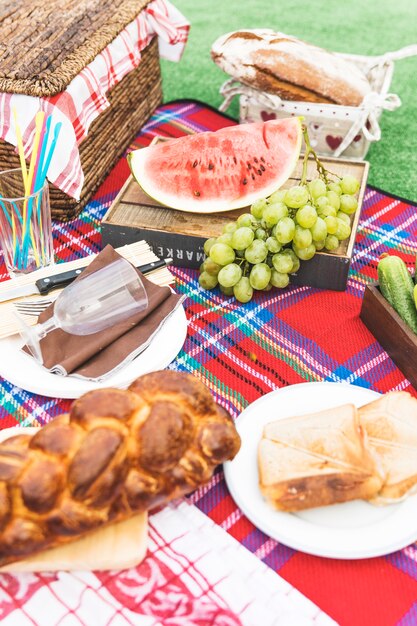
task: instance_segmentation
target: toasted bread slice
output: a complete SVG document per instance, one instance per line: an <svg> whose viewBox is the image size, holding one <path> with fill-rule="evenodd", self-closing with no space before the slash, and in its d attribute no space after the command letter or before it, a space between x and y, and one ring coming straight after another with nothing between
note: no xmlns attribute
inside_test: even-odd
<svg viewBox="0 0 417 626"><path fill-rule="evenodd" d="M378 459L366 447L366 436L359 423L356 407L350 403L324 411L280 420L266 424L258 450L258 460L260 488L264 496L274 508L287 511L293 511L361 498L367 499L373 497L381 488L385 477Z"/></svg>
<svg viewBox="0 0 417 626"><path fill-rule="evenodd" d="M413 493L417 492L417 399L407 392L390 392L359 409L359 420L367 433L369 445L379 456L383 465L386 475L386 479L379 493L372 501L381 504L401 501Z"/></svg>

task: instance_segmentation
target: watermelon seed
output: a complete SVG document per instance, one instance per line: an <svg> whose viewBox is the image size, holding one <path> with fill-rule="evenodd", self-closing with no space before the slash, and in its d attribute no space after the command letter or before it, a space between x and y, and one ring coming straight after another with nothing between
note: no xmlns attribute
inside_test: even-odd
<svg viewBox="0 0 417 626"><path fill-rule="evenodd" d="M209 170L213 170L214 168L214 167L213 163L209 163L208 168Z"/></svg>
<svg viewBox="0 0 417 626"><path fill-rule="evenodd" d="M260 167L261 170L264 171L265 171L265 169L264 165L261 164Z"/></svg>
<svg viewBox="0 0 417 626"><path fill-rule="evenodd" d="M245 177L242 181L242 184L245 185L246 185L248 181L247 180Z"/></svg>
<svg viewBox="0 0 417 626"><path fill-rule="evenodd" d="M254 181L255 180L255 176L252 172L251 177Z"/></svg>
<svg viewBox="0 0 417 626"><path fill-rule="evenodd" d="M257 173L261 176L262 174L262 170L260 169L256 171L258 172Z"/></svg>
<svg viewBox="0 0 417 626"><path fill-rule="evenodd" d="M196 160L195 160L192 166L194 168L198 165L198 161Z"/></svg>
<svg viewBox="0 0 417 626"><path fill-rule="evenodd" d="M264 163L265 163L265 160L263 156L259 159Z"/></svg>
<svg viewBox="0 0 417 626"><path fill-rule="evenodd" d="M235 155L233 158L234 163L237 164L237 159Z"/></svg>
<svg viewBox="0 0 417 626"><path fill-rule="evenodd" d="M255 156L254 158L254 162L257 163L258 163L258 160Z"/></svg>
<svg viewBox="0 0 417 626"><path fill-rule="evenodd" d="M197 190L195 190L194 193L195 196L198 197L200 196L200 192Z"/></svg>

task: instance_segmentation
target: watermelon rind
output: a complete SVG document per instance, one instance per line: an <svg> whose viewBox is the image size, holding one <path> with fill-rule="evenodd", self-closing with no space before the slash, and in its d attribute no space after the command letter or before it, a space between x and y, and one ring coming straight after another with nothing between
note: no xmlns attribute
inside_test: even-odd
<svg viewBox="0 0 417 626"><path fill-rule="evenodd" d="M300 118L296 117L280 119L276 122L286 122L290 128L295 131L295 138L291 146L291 150L284 163L280 163L280 169L276 176L267 184L252 191L249 190L242 195L231 197L226 195L207 200L193 196L190 192L187 198L184 194L178 195L172 192L163 190L156 177L150 178L146 171L149 151L164 144L160 143L133 151L127 155L128 164L135 179L146 194L162 205L181 211L197 213L213 213L230 211L251 205L258 199L267 197L277 190L286 182L293 172L298 161L302 143L302 123ZM194 137L200 137L206 133L198 133L200 134L184 136L184 140ZM248 124L228 127L232 129L252 126ZM221 129L223 137L228 129ZM269 125L274 122L265 122L264 125ZM181 137L172 141L181 141ZM211 135L216 135L216 132L210 132ZM263 125L257 122L257 126ZM163 172L159 175L163 176Z"/></svg>

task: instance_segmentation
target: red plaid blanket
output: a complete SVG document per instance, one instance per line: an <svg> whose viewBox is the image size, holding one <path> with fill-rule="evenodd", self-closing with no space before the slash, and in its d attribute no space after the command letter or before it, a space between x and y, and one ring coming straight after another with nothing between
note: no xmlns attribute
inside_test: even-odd
<svg viewBox="0 0 417 626"><path fill-rule="evenodd" d="M170 368L192 372L205 382L218 400L236 416L251 402L273 389L300 382L325 380L342 381L384 392L394 389L405 389L416 395L415 391L361 321L359 315L365 284L376 279L376 264L380 253L395 249L412 267L416 251L417 209L411 203L368 187L362 212L346 292L334 292L294 286L282 292L259 293L249 305L237 306L215 292L204 292L198 287L197 272L174 267L177 291L186 295L185 307L189 323L188 337L182 350ZM348 626L387 626L395 624L406 626L417 623L417 552L415 544L385 557L348 561L319 558L296 551L276 542L255 528L236 506L227 489L222 472L218 470L210 484L194 493L190 500L221 528L339 623ZM123 158L80 216L68 224L54 223L55 250L60 260L67 260L97 252L101 247L100 220L130 172ZM177 136L190 131L212 130L236 123L201 103L182 101L159 107L137 138L134 147L145 145L156 135ZM70 402L33 395L13 386L6 380L1 380L0 418L4 427L22 423L44 423L68 409ZM12 596L17 587L17 581L1 579L0 589ZM34 583L40 589L50 583L43 577L37 577ZM83 597L97 593L87 584ZM288 624L303 624L302 618L293 618ZM182 621L178 623L211 623ZM25 607L30 616L30 603Z"/></svg>

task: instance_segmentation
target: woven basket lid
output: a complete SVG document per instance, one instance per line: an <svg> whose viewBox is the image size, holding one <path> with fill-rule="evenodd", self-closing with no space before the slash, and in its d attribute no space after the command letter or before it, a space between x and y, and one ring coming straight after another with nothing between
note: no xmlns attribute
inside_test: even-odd
<svg viewBox="0 0 417 626"><path fill-rule="evenodd" d="M71 80L107 46L140 12L148 4L149 0L1 0L0 5L0 92L19 93L34 96L52 96L65 90Z"/></svg>

